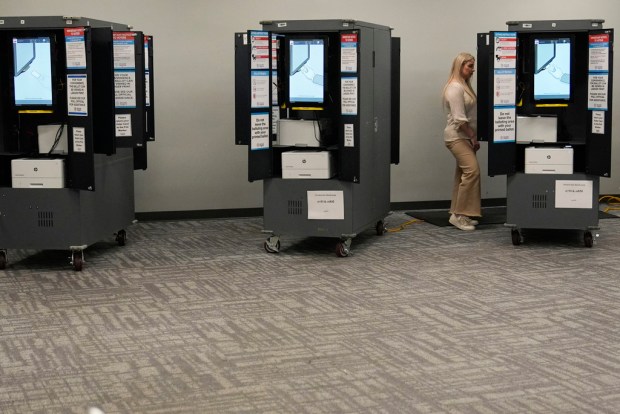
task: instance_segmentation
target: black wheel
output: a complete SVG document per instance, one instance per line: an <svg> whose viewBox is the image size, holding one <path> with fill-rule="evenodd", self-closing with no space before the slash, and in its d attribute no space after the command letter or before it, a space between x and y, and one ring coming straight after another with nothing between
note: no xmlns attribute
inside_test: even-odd
<svg viewBox="0 0 620 414"><path fill-rule="evenodd" d="M82 252L78 251L74 251L72 254L72 264L75 271L82 271L83 265L83 259Z"/></svg>
<svg viewBox="0 0 620 414"><path fill-rule="evenodd" d="M519 231L520 230L513 229L512 231L511 229L512 244L516 246L520 245L521 243L521 235Z"/></svg>
<svg viewBox="0 0 620 414"><path fill-rule="evenodd" d="M119 246L124 246L126 243L126 231L124 230L120 230L116 233L116 237L115 239Z"/></svg>
<svg viewBox="0 0 620 414"><path fill-rule="evenodd" d="M349 255L349 251L347 247L344 242L338 242L336 246L336 255L339 257L346 257Z"/></svg>
<svg viewBox="0 0 620 414"><path fill-rule="evenodd" d="M377 222L375 227L376 233L379 236L385 235L386 231L385 225L383 220L381 220Z"/></svg>
<svg viewBox="0 0 620 414"><path fill-rule="evenodd" d="M5 270L8 262L7 255L6 251L0 251L0 270Z"/></svg>
<svg viewBox="0 0 620 414"><path fill-rule="evenodd" d="M587 231L584 234L584 245L589 248L593 247L593 236L591 232Z"/></svg>

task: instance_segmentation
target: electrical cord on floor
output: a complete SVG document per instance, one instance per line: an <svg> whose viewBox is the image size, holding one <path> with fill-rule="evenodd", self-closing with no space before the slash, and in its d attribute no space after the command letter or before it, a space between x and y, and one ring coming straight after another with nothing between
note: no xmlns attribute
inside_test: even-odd
<svg viewBox="0 0 620 414"><path fill-rule="evenodd" d="M404 223L397 227L391 228L387 228L386 231L390 233L398 232L404 229L408 226L412 224L418 223L422 223L424 221L422 220L417 219L413 219Z"/></svg>
<svg viewBox="0 0 620 414"><path fill-rule="evenodd" d="M605 202L608 206L602 211L606 213L609 211L616 210L620 210L620 197L613 196L609 195L604 195L600 197L599 198L599 203Z"/></svg>

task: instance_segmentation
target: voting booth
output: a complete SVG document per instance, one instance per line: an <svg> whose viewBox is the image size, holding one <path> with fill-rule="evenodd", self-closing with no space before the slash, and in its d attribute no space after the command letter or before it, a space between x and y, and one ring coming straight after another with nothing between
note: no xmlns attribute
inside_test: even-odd
<svg viewBox="0 0 620 414"><path fill-rule="evenodd" d="M153 38L126 25L81 17L48 16L44 17L0 17L0 267L4 268L8 262L7 249L68 249L71 253L71 263L75 270L81 270L84 262L84 249L96 242L113 236L120 246L126 243L126 227L134 221L134 170L147 168L147 141L154 141L153 62Z"/></svg>
<svg viewBox="0 0 620 414"><path fill-rule="evenodd" d="M391 36L391 29L385 26L353 20L324 20L292 21L262 21L262 29L235 34L236 84L236 126L235 143L248 147L248 177L250 181L263 180L264 232L270 235L264 245L267 252L279 252L281 235L336 237L340 239L335 250L339 256L348 256L352 238L367 228L375 228L378 234L384 234L384 218L390 211L390 164L398 163L399 131L399 87L400 39Z"/></svg>
<svg viewBox="0 0 620 414"><path fill-rule="evenodd" d="M561 20L557 21L507 21L507 30L478 34L478 139L488 140L488 172L490 176L507 175L507 227L511 228L512 241L516 246L523 241L522 229L565 229L582 231L585 246L592 247L594 240L592 230L598 229L599 177L611 177L613 50L613 29L603 29L604 20Z"/></svg>

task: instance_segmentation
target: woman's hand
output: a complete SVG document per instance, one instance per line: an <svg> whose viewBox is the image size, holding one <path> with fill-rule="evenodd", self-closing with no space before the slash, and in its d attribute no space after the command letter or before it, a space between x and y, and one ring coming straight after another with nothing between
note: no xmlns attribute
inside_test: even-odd
<svg viewBox="0 0 620 414"><path fill-rule="evenodd" d="M480 148L480 144L476 137L474 137L470 139L470 143L474 151L477 152Z"/></svg>

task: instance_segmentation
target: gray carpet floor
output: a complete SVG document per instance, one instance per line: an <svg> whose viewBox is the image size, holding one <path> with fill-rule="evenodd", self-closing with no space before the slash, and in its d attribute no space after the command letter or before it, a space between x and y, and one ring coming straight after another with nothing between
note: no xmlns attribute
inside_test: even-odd
<svg viewBox="0 0 620 414"><path fill-rule="evenodd" d="M354 239L350 258L335 257L335 239L295 239L282 235L282 252L272 255L263 250L262 218L142 222L128 228L127 246L117 246L112 239L88 247L83 272L72 271L64 251L9 251L9 267L0 274L0 413L87 413L90 406L111 413L618 413L620 401L620 220L602 220L594 248L585 248L580 234L561 232L538 235L515 248L507 228L493 224L470 233L420 222L380 237L371 229ZM392 229L412 218L398 211L385 220Z"/></svg>

